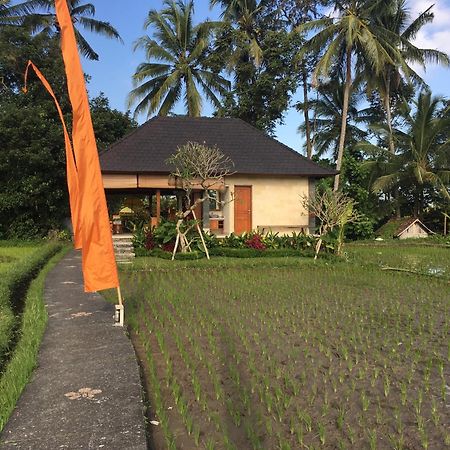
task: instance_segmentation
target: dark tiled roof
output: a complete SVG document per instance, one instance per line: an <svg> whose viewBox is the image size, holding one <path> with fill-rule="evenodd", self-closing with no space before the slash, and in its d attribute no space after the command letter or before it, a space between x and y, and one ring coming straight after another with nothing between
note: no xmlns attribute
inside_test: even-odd
<svg viewBox="0 0 450 450"><path fill-rule="evenodd" d="M239 119L225 118L156 117L150 120L114 144L100 155L100 162L103 173L167 173L172 170L165 162L176 151L177 147L189 141L204 143L210 146L217 145L220 150L234 162L236 173L244 174L291 175L304 175L316 177L332 176L337 172L322 167L304 157L290 148L265 134Z"/></svg>

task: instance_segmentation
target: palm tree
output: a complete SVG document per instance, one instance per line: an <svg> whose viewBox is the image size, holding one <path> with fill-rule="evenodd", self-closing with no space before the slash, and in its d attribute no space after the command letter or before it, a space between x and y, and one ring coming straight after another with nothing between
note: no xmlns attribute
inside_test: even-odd
<svg viewBox="0 0 450 450"><path fill-rule="evenodd" d="M344 83L341 77L320 86L317 91L317 98L314 100L309 100L309 106L314 112L314 116L309 122L309 127L312 131L312 145L316 155L322 156L331 151L335 160L337 157L342 116L344 92L345 88ZM361 127L371 121L371 109L359 109L359 105L363 98L362 90L357 84L359 83L354 83L349 97L349 101L347 119L347 129L345 143L346 148L367 138L367 132ZM297 128L300 132L305 133L307 127L305 122ZM298 103L296 106L299 111L303 110L303 103Z"/></svg>
<svg viewBox="0 0 450 450"><path fill-rule="evenodd" d="M426 82L412 69L411 64L420 65L425 69L428 62L436 63L448 66L450 62L449 56L440 51L432 49L422 49L417 47L412 43L423 26L432 22L434 17L431 6L423 12L414 20L410 21L411 15L406 4L406 0L395 0L389 2L388 7L384 8L383 13L377 19L380 25L389 31L391 39L396 39L396 47L399 51L397 65L385 64L383 69L378 75L368 73L367 78L369 79L368 90L376 86L380 95L386 115L386 122L389 130L388 139L390 153L395 153L393 134L392 102L401 100L402 86L412 83L417 87L426 87Z"/></svg>
<svg viewBox="0 0 450 450"><path fill-rule="evenodd" d="M358 145L359 148L373 154L377 155L377 159L364 164L373 170L375 177L372 187L374 192L389 191L393 189L406 190L410 188L415 199L414 211L415 215L420 215L423 209L425 187L431 187L439 191L446 201L450 200L449 184L450 180L450 108L440 108L444 101L442 97L433 97L431 92L424 90L419 94L418 99L414 103L414 109L404 104L404 115L405 129L393 129L393 139L400 153L393 154L388 150L366 142ZM390 132L386 123L376 127L380 133L385 136Z"/></svg>
<svg viewBox="0 0 450 450"><path fill-rule="evenodd" d="M260 44L260 35L262 31L257 24L257 19L264 13L266 6L272 3L268 0L210 0L211 7L220 3L224 9L221 17L228 22L237 24L239 30L246 36L248 43L248 50L254 61L257 67L261 64L263 53Z"/></svg>
<svg viewBox="0 0 450 450"><path fill-rule="evenodd" d="M93 49L81 33L79 29L80 27L84 29L104 36L108 38L116 39L123 42L117 30L109 23L95 19L95 8L93 4L89 3L81 4L81 0L67 0L68 8L74 24L74 29L79 49L82 55L91 60L98 60L99 56ZM59 32L59 28L54 7L54 0L28 0L11 7L11 11L21 16L20 24L29 27L33 32L44 33L51 35Z"/></svg>
<svg viewBox="0 0 450 450"><path fill-rule="evenodd" d="M375 73L379 74L387 63L395 65L398 51L389 41L389 37L382 26L374 23L373 19L387 0L347 0L336 3L336 9L339 14L338 17L328 17L316 20L300 25L296 30L302 33L307 33L314 30L321 30L307 42L298 56L302 57L306 52L319 53L323 52L313 73L313 84L317 85L319 76L328 76L333 66L345 66L345 83L338 153L336 165L337 170L341 170L344 150L348 109L354 68L366 64L370 65ZM335 176L334 190L339 189L339 174Z"/></svg>
<svg viewBox="0 0 450 450"><path fill-rule="evenodd" d="M15 25L21 22L22 18L19 12L15 11L15 7L11 4L11 0L0 0L0 26Z"/></svg>
<svg viewBox="0 0 450 450"><path fill-rule="evenodd" d="M149 61L139 64L133 76L133 81L136 87L129 94L129 106L138 103L135 109L135 115L147 111L149 116L157 111L158 115L167 115L172 109L177 101L183 96L188 116L200 116L202 107L202 100L197 86L200 86L209 101L219 109L221 105L216 94L225 95L231 83L219 74L207 68L209 46L212 33L219 24L208 21L192 26L193 1L171 0L164 0L165 9L160 12L151 10L145 23L146 28L153 27L156 40L146 36L141 37L135 44L135 48L143 48Z"/></svg>

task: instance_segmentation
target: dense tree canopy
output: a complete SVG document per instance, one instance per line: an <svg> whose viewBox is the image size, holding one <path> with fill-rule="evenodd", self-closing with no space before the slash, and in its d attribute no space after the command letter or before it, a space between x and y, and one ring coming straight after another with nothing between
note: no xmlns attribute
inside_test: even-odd
<svg viewBox="0 0 450 450"><path fill-rule="evenodd" d="M21 237L33 237L45 235L50 229L61 229L64 225L64 219L69 216L65 170L65 157L64 142L61 124L53 101L36 77L31 72L27 94L22 93L23 73L27 62L30 57L50 82L58 98L66 117L66 122L70 125L70 108L68 102L63 64L59 46L59 39L41 34L32 37L24 28L4 27L0 29L0 76L2 80L0 102L0 217L0 238ZM98 130L99 139L98 146L102 148L121 137L135 124L128 115L111 109L106 99L101 96L92 100L94 128Z"/></svg>

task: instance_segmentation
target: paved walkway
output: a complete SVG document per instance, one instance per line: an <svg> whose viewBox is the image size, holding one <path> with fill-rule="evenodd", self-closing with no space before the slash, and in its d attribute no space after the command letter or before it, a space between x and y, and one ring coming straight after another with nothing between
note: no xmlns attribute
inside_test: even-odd
<svg viewBox="0 0 450 450"><path fill-rule="evenodd" d="M87 294L83 292L80 255L72 251L51 271L46 281L45 296L49 317L48 324L39 355L39 365L1 436L0 445L1 449L98 449L143 450L147 448L146 442L140 379L133 348L122 328L113 326L114 306L105 302L99 294Z"/></svg>

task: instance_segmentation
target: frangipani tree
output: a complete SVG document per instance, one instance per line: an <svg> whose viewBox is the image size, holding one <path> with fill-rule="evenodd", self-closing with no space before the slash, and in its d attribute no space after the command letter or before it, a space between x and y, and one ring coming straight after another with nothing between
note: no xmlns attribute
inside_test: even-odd
<svg viewBox="0 0 450 450"><path fill-rule="evenodd" d="M215 146L211 147L195 142L187 142L185 145L178 147L177 151L166 161L173 169L171 175L175 181L175 186L184 191L184 205L183 210L178 213L177 230L177 236L172 258L173 260L179 244L182 252L191 251L190 243L187 238L187 234L195 227L198 232L208 259L209 255L198 219L195 214L195 210L197 206L210 199L209 189L218 189L224 182L225 177L232 174L234 163ZM192 215L194 219L194 224L183 226L185 221ZM195 189L203 194L194 201L192 194Z"/></svg>
<svg viewBox="0 0 450 450"><path fill-rule="evenodd" d="M313 214L319 222L319 228L318 232L319 236L315 250L315 260L319 253L325 236L336 229L338 230L337 245L334 251L339 257L342 253L344 238L345 226L349 223L354 223L358 220L359 216L355 208L356 203L351 198L339 191L333 191L327 188L323 193L317 192L314 197L302 197L302 203L306 210Z"/></svg>

